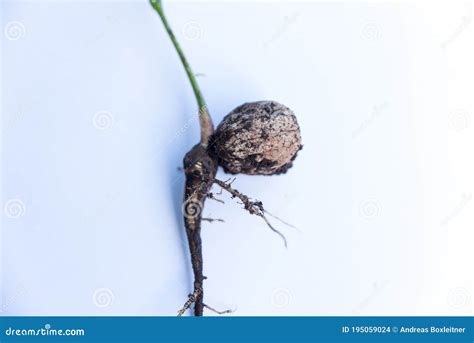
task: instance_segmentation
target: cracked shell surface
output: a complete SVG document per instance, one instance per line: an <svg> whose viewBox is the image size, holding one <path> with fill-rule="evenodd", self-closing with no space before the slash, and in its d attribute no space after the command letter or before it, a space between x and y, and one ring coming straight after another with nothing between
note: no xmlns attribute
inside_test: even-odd
<svg viewBox="0 0 474 343"><path fill-rule="evenodd" d="M236 108L226 116L218 126L211 139L210 152L217 157L219 165L223 167L226 172L234 174L240 173L252 175L271 175L285 173L291 166L298 152L302 147L300 129L295 115L289 108L275 101L259 101L244 104Z"/></svg>

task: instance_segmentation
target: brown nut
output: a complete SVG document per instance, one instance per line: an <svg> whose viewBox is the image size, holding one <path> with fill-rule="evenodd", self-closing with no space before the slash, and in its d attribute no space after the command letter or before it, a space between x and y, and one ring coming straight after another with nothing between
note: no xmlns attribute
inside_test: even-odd
<svg viewBox="0 0 474 343"><path fill-rule="evenodd" d="M289 108L274 101L257 101L259 102L246 103L236 108L226 116L218 126L211 139L209 149L211 154L217 158L219 165L223 167L226 172L234 174L240 173L252 175L271 175L285 173L291 166L298 152L302 147L300 129L295 115Z"/></svg>

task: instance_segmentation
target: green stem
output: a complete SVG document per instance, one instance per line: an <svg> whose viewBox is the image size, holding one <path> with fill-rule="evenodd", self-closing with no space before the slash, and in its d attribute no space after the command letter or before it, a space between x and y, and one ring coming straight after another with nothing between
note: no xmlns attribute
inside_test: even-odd
<svg viewBox="0 0 474 343"><path fill-rule="evenodd" d="M206 147L210 136L214 130L212 120L208 111L205 101L198 84L195 76L185 56L183 51L170 26L163 11L161 0L150 0L151 5L156 11L160 17L167 32L177 52L184 67L194 92L199 109L199 114L201 133L201 144Z"/></svg>

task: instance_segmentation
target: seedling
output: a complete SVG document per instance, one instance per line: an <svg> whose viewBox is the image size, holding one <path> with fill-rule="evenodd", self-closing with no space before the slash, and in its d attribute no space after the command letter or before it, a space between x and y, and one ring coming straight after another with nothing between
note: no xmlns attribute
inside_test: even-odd
<svg viewBox="0 0 474 343"><path fill-rule="evenodd" d="M201 217L206 199L217 199L210 189L215 184L231 194L232 198L238 198L249 213L261 217L272 231L279 235L287 246L286 238L273 227L267 218L262 202L253 200L232 187L232 182L215 179L218 166L222 166L226 172L234 174L269 175L284 173L291 167L298 151L302 148L300 130L295 116L289 108L274 101L260 101L241 105L226 116L215 131L211 117L193 72L165 16L161 0L149 0L152 6L158 14L181 60L190 82L197 100L201 135L200 140L185 156L183 162L185 177L185 185L184 198L182 206L194 277L194 290L178 314L182 316L194 303L194 316L202 316L205 307L220 314L226 313L230 311L219 312L203 303L203 285L204 279L201 234L201 222L213 220Z"/></svg>

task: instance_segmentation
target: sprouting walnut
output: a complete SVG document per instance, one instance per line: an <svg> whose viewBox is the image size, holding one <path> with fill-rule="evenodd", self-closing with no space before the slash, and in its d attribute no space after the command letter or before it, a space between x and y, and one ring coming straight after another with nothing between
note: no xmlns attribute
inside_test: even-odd
<svg viewBox="0 0 474 343"><path fill-rule="evenodd" d="M223 167L226 172L234 174L240 173L254 175L271 175L285 173L291 166L298 152L302 147L300 129L295 115L289 108L274 101L257 101L259 102L246 103L236 108L226 116L218 126L211 139L209 150L218 160L219 165Z"/></svg>

